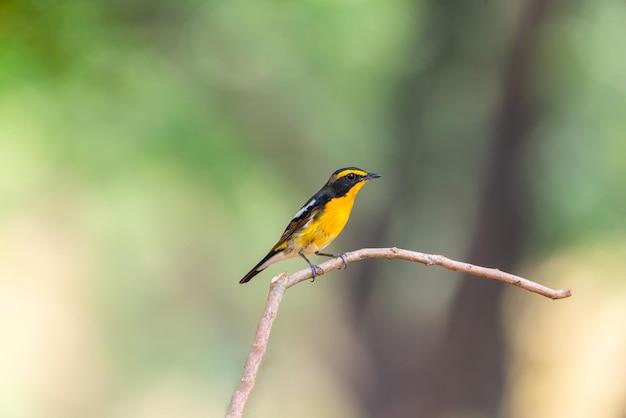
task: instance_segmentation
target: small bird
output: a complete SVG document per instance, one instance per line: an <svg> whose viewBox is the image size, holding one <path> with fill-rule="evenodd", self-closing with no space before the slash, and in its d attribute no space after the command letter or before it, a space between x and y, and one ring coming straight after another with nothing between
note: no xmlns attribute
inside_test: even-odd
<svg viewBox="0 0 626 418"><path fill-rule="evenodd" d="M329 254L320 252L339 235L348 221L356 195L363 185L369 180L381 177L377 174L367 172L355 167L346 167L334 172L326 184L303 205L290 222L278 241L264 258L241 279L239 283L246 283L267 267L277 262L298 256L304 258L311 268L314 280L320 269L305 256L312 254L330 257L341 257L346 267L347 265L345 254Z"/></svg>

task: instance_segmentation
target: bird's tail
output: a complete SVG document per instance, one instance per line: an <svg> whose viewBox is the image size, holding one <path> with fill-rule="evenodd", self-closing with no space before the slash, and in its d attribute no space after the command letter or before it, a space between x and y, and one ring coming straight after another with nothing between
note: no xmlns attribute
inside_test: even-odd
<svg viewBox="0 0 626 418"><path fill-rule="evenodd" d="M284 252L281 250L276 251L276 250L272 249L258 264L254 267L240 280L240 284L246 283L270 265L279 260L283 258L279 256ZM274 256L277 258L273 260Z"/></svg>

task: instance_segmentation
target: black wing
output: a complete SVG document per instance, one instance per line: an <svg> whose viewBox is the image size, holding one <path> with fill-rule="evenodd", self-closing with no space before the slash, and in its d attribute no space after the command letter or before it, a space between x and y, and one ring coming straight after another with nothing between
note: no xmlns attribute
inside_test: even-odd
<svg viewBox="0 0 626 418"><path fill-rule="evenodd" d="M265 257L240 280L240 283L246 283L268 266L260 267L264 264L276 254L284 251L287 242L292 235L298 230L303 227L316 216L320 209L327 200L323 194L317 193L303 205L290 222L284 231L279 240Z"/></svg>

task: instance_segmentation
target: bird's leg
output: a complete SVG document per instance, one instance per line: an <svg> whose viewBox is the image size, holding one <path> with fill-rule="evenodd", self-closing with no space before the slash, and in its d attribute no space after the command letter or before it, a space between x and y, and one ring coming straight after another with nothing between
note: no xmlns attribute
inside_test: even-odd
<svg viewBox="0 0 626 418"><path fill-rule="evenodd" d="M345 253L329 254L331 253L323 253L318 251L314 253L319 256L334 257L338 257L342 259L343 263L343 268L346 269L347 269L347 259Z"/></svg>
<svg viewBox="0 0 626 418"><path fill-rule="evenodd" d="M323 270L318 266L314 264L306 257L302 251L299 251L298 254L307 261L312 271L312 277L311 282L314 282L316 277L318 273L323 274Z"/></svg>

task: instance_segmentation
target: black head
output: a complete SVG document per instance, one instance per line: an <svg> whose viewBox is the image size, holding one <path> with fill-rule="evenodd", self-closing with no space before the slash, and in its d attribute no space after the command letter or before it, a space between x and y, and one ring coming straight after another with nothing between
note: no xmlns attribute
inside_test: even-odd
<svg viewBox="0 0 626 418"><path fill-rule="evenodd" d="M336 196L342 196L349 192L355 185L372 179L381 177L379 174L370 173L355 167L346 167L348 168L343 168L336 171L332 174L326 185L327 188L331 188L335 195Z"/></svg>

